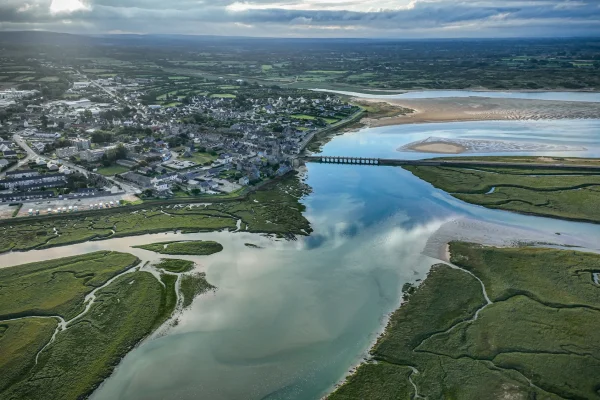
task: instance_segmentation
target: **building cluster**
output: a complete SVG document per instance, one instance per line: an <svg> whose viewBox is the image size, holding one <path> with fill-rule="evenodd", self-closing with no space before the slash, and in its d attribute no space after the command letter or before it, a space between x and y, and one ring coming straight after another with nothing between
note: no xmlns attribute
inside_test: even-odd
<svg viewBox="0 0 600 400"><path fill-rule="evenodd" d="M314 135L329 126L354 115L359 109L342 101L339 97L293 90L264 91L254 88L238 98L203 94L173 97L174 105L150 105L141 101L154 83L152 79L111 77L96 80L77 75L67 94L73 99L28 104L24 113L12 118L6 125L8 133L19 135L33 151L44 157L33 161L38 167L47 164L49 179L54 175L67 176L71 167L84 168L93 172L108 165L119 166L117 178L142 191L152 190L155 195L168 196L179 190L197 193L231 192L244 186L289 172L298 163L297 158ZM4 163L10 163L10 157L16 157L15 149L7 144L4 150ZM224 81L220 84L240 85L244 82ZM39 178L29 190L41 187ZM126 150L126 154L115 155L117 148ZM97 133L105 135L110 139L100 140ZM5 181L16 178L7 176ZM48 158L57 162L47 162Z"/></svg>
<svg viewBox="0 0 600 400"><path fill-rule="evenodd" d="M8 106L14 104L19 100L32 97L36 95L37 91L33 90L17 90L13 88L12 89L0 91L0 108Z"/></svg>

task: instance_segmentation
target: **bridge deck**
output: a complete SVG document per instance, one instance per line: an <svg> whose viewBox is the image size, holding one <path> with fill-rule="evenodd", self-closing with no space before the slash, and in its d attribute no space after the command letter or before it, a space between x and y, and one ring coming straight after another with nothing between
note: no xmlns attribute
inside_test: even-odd
<svg viewBox="0 0 600 400"><path fill-rule="evenodd" d="M585 170L600 171L600 162L598 165L576 164L548 163L510 162L492 161L466 161L458 159L456 160L437 160L433 159L429 160L413 160L391 159L360 157L332 156L307 156L302 158L307 162L333 163L342 164L377 165L398 166L435 166L458 167L490 167L513 168L543 169L570 170Z"/></svg>

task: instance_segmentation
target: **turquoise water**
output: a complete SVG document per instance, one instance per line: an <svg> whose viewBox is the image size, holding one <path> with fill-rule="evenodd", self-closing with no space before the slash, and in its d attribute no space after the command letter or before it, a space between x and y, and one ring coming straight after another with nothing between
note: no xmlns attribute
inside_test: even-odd
<svg viewBox="0 0 600 400"><path fill-rule="evenodd" d="M339 91L323 89L315 89L315 91L320 91L340 94L365 98L394 99L419 99L446 98L455 97L453 98L476 97L523 99L542 100L565 101L592 102L600 102L600 93L596 92L552 92L498 91L480 91L458 90L442 90L412 91L404 93L394 94L367 94L355 92Z"/></svg>
<svg viewBox="0 0 600 400"><path fill-rule="evenodd" d="M386 158L419 159L423 158L440 157L440 154L396 151L403 145L432 137L467 139L502 140L513 142L524 142L574 146L587 148L585 151L551 152L539 152L534 155L542 155L580 157L600 157L600 120L544 120L542 121L495 121L461 122L401 125L363 129L356 132L350 132L338 137L323 148L323 154L334 156L364 156ZM533 154L526 152L499 152L492 155L528 155ZM467 156L490 155L486 153L468 153ZM445 157L453 155L442 155Z"/></svg>
<svg viewBox="0 0 600 400"><path fill-rule="evenodd" d="M222 232L185 235L163 234L80 244L63 248L0 256L0 266L109 248L133 253L145 260L156 256L128 246L176 238L213 239L224 244L224 251L208 257L185 257L199 262L209 281L219 288L217 292L199 297L181 316L179 324L162 335L154 335L128 354L113 374L91 397L96 400L212 399L317 399L324 395L360 361L385 324L387 315L399 305L402 284L424 278L430 266L438 261L432 253L422 254L429 239L448 221L465 218L486 224L481 233L492 238L500 234L515 240L539 240L560 231L560 240L579 240L594 249L600 245L600 226L519 215L465 204L434 188L401 168L349 165L308 164L306 181L314 191L302 201L307 205L306 215L316 230L311 236L294 241L277 241L260 235ZM434 128L454 137L475 135L479 138L528 136L561 141L567 135L589 147L595 147L600 140L599 121L552 122L526 124L519 122L420 125L371 129L338 137L324 147L324 153L363 156L390 156L399 145L427 136ZM244 246L246 242L258 244L264 249L251 249ZM518 228L517 234L503 231Z"/></svg>

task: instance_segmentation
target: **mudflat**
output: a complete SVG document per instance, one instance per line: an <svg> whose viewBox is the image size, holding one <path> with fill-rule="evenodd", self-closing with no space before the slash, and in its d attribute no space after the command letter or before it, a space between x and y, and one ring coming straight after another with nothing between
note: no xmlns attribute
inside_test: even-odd
<svg viewBox="0 0 600 400"><path fill-rule="evenodd" d="M364 118L361 122L368 126L373 127L420 123L496 120L531 120L554 119L589 119L600 118L600 104L595 103L536 100L472 97L474 98L446 98L424 99L373 99L359 98L360 102L371 103L379 103L383 101L396 106L415 110L415 112L402 115L379 118Z"/></svg>

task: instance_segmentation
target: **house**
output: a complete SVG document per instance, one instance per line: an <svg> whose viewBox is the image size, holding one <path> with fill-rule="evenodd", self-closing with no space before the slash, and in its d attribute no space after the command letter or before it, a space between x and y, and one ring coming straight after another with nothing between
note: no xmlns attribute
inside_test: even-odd
<svg viewBox="0 0 600 400"><path fill-rule="evenodd" d="M152 186L151 179L149 177L130 171L122 174L120 174L121 178L128 181L133 183L139 185L140 187L147 188Z"/></svg>
<svg viewBox="0 0 600 400"><path fill-rule="evenodd" d="M66 179L65 174L48 174L19 178L15 178L0 180L0 187L7 189L13 189L17 188L22 189L29 189L41 187L57 187L64 186Z"/></svg>
<svg viewBox="0 0 600 400"><path fill-rule="evenodd" d="M17 158L17 154L15 151L11 150L6 150L8 151L4 151L3 154L4 158L9 159L15 159Z"/></svg>
<svg viewBox="0 0 600 400"><path fill-rule="evenodd" d="M218 189L219 188L219 184L217 182L210 180L206 181L206 182L208 185L209 189L214 190Z"/></svg>
<svg viewBox="0 0 600 400"><path fill-rule="evenodd" d="M165 174L152 178L151 182L154 187L158 184L170 184L179 180L180 180L177 173L173 172L174 173L169 173Z"/></svg>
<svg viewBox="0 0 600 400"><path fill-rule="evenodd" d="M45 151L46 145L45 143L39 142L33 142L31 145L32 148L38 153L42 153Z"/></svg>
<svg viewBox="0 0 600 400"><path fill-rule="evenodd" d="M58 165L55 164L51 162L48 162L47 165L48 170L51 171L58 171L59 169Z"/></svg>
<svg viewBox="0 0 600 400"><path fill-rule="evenodd" d="M136 162L129 160L118 160L117 159L116 164L123 166L127 168L132 168L136 166L137 164Z"/></svg>
<svg viewBox="0 0 600 400"><path fill-rule="evenodd" d="M40 174L38 171L29 169L25 169L27 170L19 170L11 171L6 173L6 179L11 179L26 178L30 177L39 176Z"/></svg>
<svg viewBox="0 0 600 400"><path fill-rule="evenodd" d="M73 89L75 90L79 90L84 89L90 86L90 82L74 82L73 85Z"/></svg>
<svg viewBox="0 0 600 400"><path fill-rule="evenodd" d="M2 170L10 165L10 162L8 160L4 159L0 159L0 170Z"/></svg>
<svg viewBox="0 0 600 400"><path fill-rule="evenodd" d="M50 198L54 197L54 192L50 191L33 191L29 192L22 192L6 194L0 194L0 202L17 202L21 201L43 199Z"/></svg>
<svg viewBox="0 0 600 400"><path fill-rule="evenodd" d="M63 165L63 166L60 167L58 171L63 174L66 175L70 175L72 172L69 168Z"/></svg>
<svg viewBox="0 0 600 400"><path fill-rule="evenodd" d="M246 176L243 177L238 180L239 184L243 186L247 186L248 185L250 180L248 180L250 179Z"/></svg>
<svg viewBox="0 0 600 400"><path fill-rule="evenodd" d="M77 140L76 138L73 142L78 150L80 151L89 150L91 147L91 142L89 139L79 138Z"/></svg>
<svg viewBox="0 0 600 400"><path fill-rule="evenodd" d="M78 148L74 146L70 147L60 148L56 150L56 155L60 158L69 158L78 154Z"/></svg>
<svg viewBox="0 0 600 400"><path fill-rule="evenodd" d="M164 192L169 190L169 183L165 182L158 182L154 183L154 189L159 192Z"/></svg>
<svg viewBox="0 0 600 400"><path fill-rule="evenodd" d="M105 149L98 149L92 150L88 149L88 150L81 151L79 154L82 161L91 162L95 162L100 160L105 153Z"/></svg>

